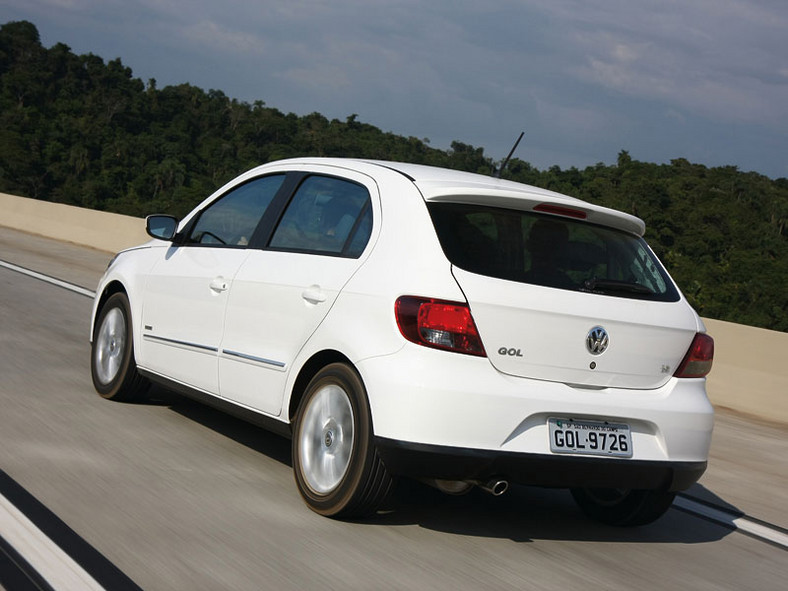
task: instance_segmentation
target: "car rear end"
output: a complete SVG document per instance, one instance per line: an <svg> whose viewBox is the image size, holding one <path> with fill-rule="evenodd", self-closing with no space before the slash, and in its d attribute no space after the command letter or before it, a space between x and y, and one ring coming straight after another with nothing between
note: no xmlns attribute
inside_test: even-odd
<svg viewBox="0 0 788 591"><path fill-rule="evenodd" d="M699 319L643 239L644 223L635 217L542 190L481 177L424 176L425 171L411 168L406 171L422 194L441 247L463 297L447 299L423 293L402 294L395 303L396 324L407 343L396 354L364 360L359 367L374 389L370 390L379 448L390 471L445 480L478 481L494 478L544 486L675 491L689 487L705 471L714 416L705 391L705 376L711 366L713 343Z"/></svg>

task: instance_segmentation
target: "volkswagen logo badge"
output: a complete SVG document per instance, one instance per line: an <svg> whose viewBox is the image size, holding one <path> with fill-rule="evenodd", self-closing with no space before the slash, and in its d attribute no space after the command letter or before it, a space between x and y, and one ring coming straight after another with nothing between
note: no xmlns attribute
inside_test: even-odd
<svg viewBox="0 0 788 591"><path fill-rule="evenodd" d="M609 337L607 332L602 326L596 326L590 330L586 338L586 349L593 355L600 355L606 350L609 344Z"/></svg>

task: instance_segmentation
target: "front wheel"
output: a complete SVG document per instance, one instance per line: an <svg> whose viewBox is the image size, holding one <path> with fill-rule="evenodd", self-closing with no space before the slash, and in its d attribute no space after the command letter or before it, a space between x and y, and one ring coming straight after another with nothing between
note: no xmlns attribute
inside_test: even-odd
<svg viewBox="0 0 788 591"><path fill-rule="evenodd" d="M374 446L371 422L371 416L364 386L358 374L347 364L337 363L327 366L314 376L307 387L296 416L292 442L292 452L295 482L308 507L321 515L333 517L361 517L375 512L391 488L392 480Z"/></svg>
<svg viewBox="0 0 788 591"><path fill-rule="evenodd" d="M93 383L96 390L103 398L119 401L129 401L141 399L149 386L148 382L138 373L133 350L133 337L130 319L130 308L127 296L120 292L109 297L101 309L96 322L91 347L91 371Z"/></svg>
<svg viewBox="0 0 788 591"><path fill-rule="evenodd" d="M580 508L588 517L607 524L618 526L636 526L649 524L661 517L671 506L676 493L662 490L641 490L619 489L585 488L572 488L571 494Z"/></svg>

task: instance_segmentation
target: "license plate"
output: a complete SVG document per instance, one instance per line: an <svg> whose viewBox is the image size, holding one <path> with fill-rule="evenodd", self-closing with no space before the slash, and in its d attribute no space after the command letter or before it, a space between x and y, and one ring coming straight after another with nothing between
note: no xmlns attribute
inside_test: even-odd
<svg viewBox="0 0 788 591"><path fill-rule="evenodd" d="M551 452L591 455L626 457L632 457L632 445L630 427L626 424L555 418L548 418L550 445Z"/></svg>

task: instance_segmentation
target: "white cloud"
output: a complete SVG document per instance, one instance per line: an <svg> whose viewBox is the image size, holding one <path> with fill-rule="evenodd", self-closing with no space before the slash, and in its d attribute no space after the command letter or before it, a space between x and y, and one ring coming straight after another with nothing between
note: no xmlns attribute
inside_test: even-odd
<svg viewBox="0 0 788 591"><path fill-rule="evenodd" d="M553 96L549 97L540 96L535 90L532 94L539 117L550 122L550 128L556 132L576 140L584 136L602 133L612 125L613 121L609 113L595 105L582 104L576 105L568 104Z"/></svg>
<svg viewBox="0 0 788 591"><path fill-rule="evenodd" d="M185 25L179 28L177 32L182 41L199 47L201 52L210 51L215 51L231 56L235 59L244 59L257 56L265 52L267 48L264 39L259 36L228 28L217 22L203 20Z"/></svg>
<svg viewBox="0 0 788 591"><path fill-rule="evenodd" d="M567 24L575 46L577 65L568 67L568 71L583 81L637 98L661 101L676 108L723 121L741 121L767 125L788 126L788 86L766 82L778 79L788 53L788 19L784 5L756 0L745 2L734 0L697 0L638 2L552 0L541 8Z"/></svg>

